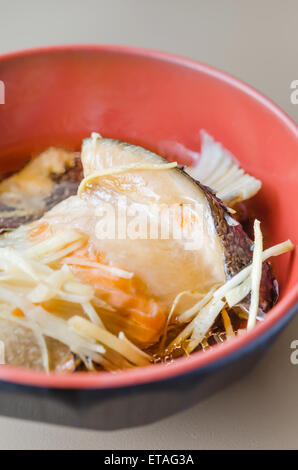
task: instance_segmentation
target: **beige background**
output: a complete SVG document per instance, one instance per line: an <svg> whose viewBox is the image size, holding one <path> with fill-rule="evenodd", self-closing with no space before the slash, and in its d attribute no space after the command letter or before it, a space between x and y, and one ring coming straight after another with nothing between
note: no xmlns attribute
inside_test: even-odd
<svg viewBox="0 0 298 470"><path fill-rule="evenodd" d="M298 77L298 0L72 0L26 0L0 0L0 53L34 46L64 43L114 43L139 46L169 51L203 61L235 75L263 92L278 104L298 123L298 106L290 103L290 83ZM293 339L298 339L298 318L296 318L251 375L242 381L190 410L150 426L119 432L96 432L71 429L8 419L0 417L0 449L143 449L183 448L196 449L219 449L298 448L298 367L290 364L290 344Z"/></svg>

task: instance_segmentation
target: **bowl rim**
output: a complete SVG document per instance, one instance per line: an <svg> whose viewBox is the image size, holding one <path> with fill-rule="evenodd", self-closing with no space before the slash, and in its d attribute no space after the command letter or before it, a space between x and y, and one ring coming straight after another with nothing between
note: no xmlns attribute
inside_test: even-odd
<svg viewBox="0 0 298 470"><path fill-rule="evenodd" d="M134 369L115 372L87 373L77 372L70 375L65 375L54 373L48 374L42 372L13 367L6 365L0 366L0 380L26 386L59 389L117 389L126 387L158 382L184 375L188 373L197 371L240 352L263 336L284 320L290 314L290 310L298 299L298 283L272 309L269 315L251 331L241 336L233 338L205 353L199 352L195 353L190 356L177 359L172 364L158 364ZM276 116L298 140L298 126L288 115L269 99L249 85L234 77L209 65L173 54L149 49L126 46L102 44L71 44L40 47L11 52L0 55L0 64L8 60L19 58L32 55L71 51L80 52L88 52L93 51L118 53L155 59L196 70L226 83L248 95Z"/></svg>

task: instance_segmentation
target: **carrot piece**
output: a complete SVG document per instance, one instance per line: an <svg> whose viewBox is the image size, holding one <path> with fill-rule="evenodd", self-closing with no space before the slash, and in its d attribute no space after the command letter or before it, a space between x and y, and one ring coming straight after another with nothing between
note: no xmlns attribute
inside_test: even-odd
<svg viewBox="0 0 298 470"><path fill-rule="evenodd" d="M12 315L16 317L24 318L25 316L22 310L18 308L17 308L12 311Z"/></svg>

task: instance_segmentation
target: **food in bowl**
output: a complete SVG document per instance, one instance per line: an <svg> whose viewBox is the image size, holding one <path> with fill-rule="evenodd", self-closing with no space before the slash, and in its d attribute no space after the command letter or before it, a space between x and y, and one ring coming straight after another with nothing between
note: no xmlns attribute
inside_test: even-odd
<svg viewBox="0 0 298 470"><path fill-rule="evenodd" d="M4 346L2 362L33 369L69 373L79 370L94 371L127 369L163 361L170 362L176 358L200 350L204 351L253 328L278 300L278 285L267 258L287 252L294 247L289 240L264 251L260 221L254 221L254 242L248 237L237 217L242 203L260 190L261 182L245 172L225 149L204 132L201 154L190 168L181 167L175 162L170 162L149 150L93 133L89 139L84 140L80 156L66 150L51 148L32 161L21 171L4 179L0 184L1 224L0 255L0 340Z"/></svg>

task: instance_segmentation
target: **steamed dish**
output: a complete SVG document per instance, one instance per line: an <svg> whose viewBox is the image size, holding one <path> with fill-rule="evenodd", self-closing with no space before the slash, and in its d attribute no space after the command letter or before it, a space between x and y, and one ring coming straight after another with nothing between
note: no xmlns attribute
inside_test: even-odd
<svg viewBox="0 0 298 470"><path fill-rule="evenodd" d="M289 240L264 251L260 222L254 222L254 243L248 236L237 219L237 205L259 192L261 182L244 172L230 154L204 133L201 157L189 168L183 168L143 148L94 134L83 142L81 154L51 148L30 162L22 171L3 180L0 184L0 221L2 234L0 238L0 340L3 345L3 363L35 369L68 373L78 370L96 371L125 369L165 361L200 350L206 350L238 334L243 334L255 326L278 299L278 285L267 258L290 251L293 246Z"/></svg>

